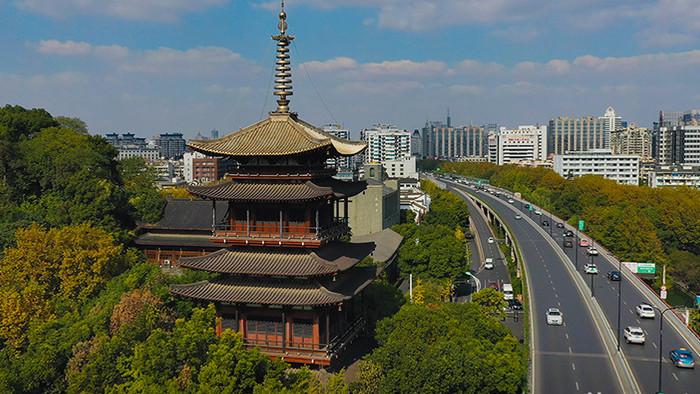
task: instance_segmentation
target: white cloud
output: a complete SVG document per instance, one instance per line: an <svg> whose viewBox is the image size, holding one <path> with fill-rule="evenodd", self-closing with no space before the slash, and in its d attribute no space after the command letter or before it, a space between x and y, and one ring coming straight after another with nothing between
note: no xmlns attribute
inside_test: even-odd
<svg viewBox="0 0 700 394"><path fill-rule="evenodd" d="M92 51L92 45L85 42L76 42L72 41L60 42L56 40L43 40L38 43L37 52L45 54L64 55L86 55Z"/></svg>
<svg viewBox="0 0 700 394"><path fill-rule="evenodd" d="M412 81L400 81L398 82L388 82L384 83L368 82L352 82L338 86L338 91L342 93L355 93L382 96L380 97L392 96L396 93L403 93L408 91L421 90L425 87L420 82Z"/></svg>
<svg viewBox="0 0 700 394"><path fill-rule="evenodd" d="M346 57L338 57L336 58L321 62L322 61L315 61L304 63L303 66L307 71L312 72L326 73L342 71L355 69L358 67L358 63L353 59Z"/></svg>
<svg viewBox="0 0 700 394"><path fill-rule="evenodd" d="M119 70L125 72L135 72L154 73L170 75L179 74L194 76L207 76L224 73L238 67L244 66L248 67L248 71L253 72L258 70L250 66L240 55L222 47L201 47L189 49L184 51L163 47L156 50L150 50L137 54L128 61L120 66Z"/></svg>
<svg viewBox="0 0 700 394"><path fill-rule="evenodd" d="M128 48L122 46L116 45L104 46L96 46L94 49L94 53L99 56L102 57L114 59L121 58L125 58L129 56L130 52Z"/></svg>
<svg viewBox="0 0 700 394"><path fill-rule="evenodd" d="M66 18L82 14L93 14L106 15L129 20L140 20L164 22L177 20L184 14L195 12L201 12L213 6L223 6L230 0L17 0L16 4L19 9L30 12L58 18Z"/></svg>
<svg viewBox="0 0 700 394"><path fill-rule="evenodd" d="M458 96L476 96L482 92L482 88L478 86L472 85L454 85L447 88L453 95Z"/></svg>
<svg viewBox="0 0 700 394"><path fill-rule="evenodd" d="M73 87L87 83L90 79L87 74L78 72L62 72L58 73L45 75L41 74L30 77L28 81L30 86L34 88L42 88Z"/></svg>

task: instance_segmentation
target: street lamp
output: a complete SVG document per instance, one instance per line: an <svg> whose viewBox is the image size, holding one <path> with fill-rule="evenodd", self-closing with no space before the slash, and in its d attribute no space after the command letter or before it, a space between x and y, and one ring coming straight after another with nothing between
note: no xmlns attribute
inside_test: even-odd
<svg viewBox="0 0 700 394"><path fill-rule="evenodd" d="M591 297L594 297L594 276L596 276L592 274L588 274L591 276ZM593 265L593 258L596 256L592 255L591 256L591 265Z"/></svg>
<svg viewBox="0 0 700 394"><path fill-rule="evenodd" d="M617 331L617 347L618 353L620 350L620 345L621 337L620 339L621 331L621 326L620 328L621 320L621 284L623 275L621 267L622 261L618 259L618 270L619 274L618 287L618 296Z"/></svg>
<svg viewBox="0 0 700 394"><path fill-rule="evenodd" d="M663 345L663 315L667 312L674 309L679 308L684 308L683 304L678 306L669 307L662 311L659 308L653 307L655 309L660 313L659 346L658 374L658 389L657 393L662 393L662 361L663 349L662 351Z"/></svg>

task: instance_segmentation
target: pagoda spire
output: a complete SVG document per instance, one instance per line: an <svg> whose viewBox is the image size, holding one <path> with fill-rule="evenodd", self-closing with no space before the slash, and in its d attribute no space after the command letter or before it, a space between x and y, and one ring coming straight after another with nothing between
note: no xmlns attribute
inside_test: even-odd
<svg viewBox="0 0 700 394"><path fill-rule="evenodd" d="M284 10L284 0L281 1L281 11L279 15L280 21L277 25L280 31L280 35L272 36L272 39L277 41L277 46L275 82L276 83L274 95L279 96L277 100L278 106L275 113L289 113L289 99L286 97L292 95L291 86L291 79L289 55L289 49L287 48L295 37L285 34L288 27L286 20L286 14Z"/></svg>

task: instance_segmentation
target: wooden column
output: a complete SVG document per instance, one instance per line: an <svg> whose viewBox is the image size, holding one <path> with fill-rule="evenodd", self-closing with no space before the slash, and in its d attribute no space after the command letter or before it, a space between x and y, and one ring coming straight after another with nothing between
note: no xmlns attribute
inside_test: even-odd
<svg viewBox="0 0 700 394"><path fill-rule="evenodd" d="M250 210L247 206L246 211L246 223L247 235L249 238L250 234Z"/></svg>
<svg viewBox="0 0 700 394"><path fill-rule="evenodd" d="M330 344L331 339L330 336L330 312L331 312L330 308L327 308L325 317L326 319L326 342L329 346Z"/></svg>
<svg viewBox="0 0 700 394"><path fill-rule="evenodd" d="M317 204L316 209L315 215L316 221L315 225L316 231L316 238L319 238L319 208Z"/></svg>
<svg viewBox="0 0 700 394"><path fill-rule="evenodd" d="M286 314L283 308L282 313L282 352L286 351L287 335L286 318Z"/></svg>
<svg viewBox="0 0 700 394"><path fill-rule="evenodd" d="M212 199L212 235L215 235L216 215L216 200Z"/></svg>
<svg viewBox="0 0 700 394"><path fill-rule="evenodd" d="M282 209L280 209L279 214L279 223L280 229L279 234L281 239L283 236L283 213Z"/></svg>

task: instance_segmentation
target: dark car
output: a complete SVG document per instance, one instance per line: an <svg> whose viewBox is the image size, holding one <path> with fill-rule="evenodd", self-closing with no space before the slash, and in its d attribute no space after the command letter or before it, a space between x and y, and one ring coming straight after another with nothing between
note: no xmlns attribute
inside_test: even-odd
<svg viewBox="0 0 700 394"><path fill-rule="evenodd" d="M564 224L560 222L557 222L556 225L557 228L564 228Z"/></svg>
<svg viewBox="0 0 700 394"><path fill-rule="evenodd" d="M573 237L574 235L572 231L571 230L567 230L563 235L565 237Z"/></svg>
<svg viewBox="0 0 700 394"><path fill-rule="evenodd" d="M511 299L509 300L508 301L508 305L509 309L516 310L522 310L523 308L522 302L517 299Z"/></svg>
<svg viewBox="0 0 700 394"><path fill-rule="evenodd" d="M548 220L543 220L542 222L542 226L547 227L549 226L549 224Z"/></svg>
<svg viewBox="0 0 700 394"><path fill-rule="evenodd" d="M568 240L566 240L563 242L563 246L566 248L572 248L573 246L573 242Z"/></svg>
<svg viewBox="0 0 700 394"><path fill-rule="evenodd" d="M621 273L618 271L608 271L607 274L607 278L611 281L620 281L621 279Z"/></svg>
<svg viewBox="0 0 700 394"><path fill-rule="evenodd" d="M525 209L529 209L530 208L530 204L525 204L524 207Z"/></svg>

